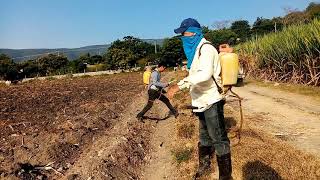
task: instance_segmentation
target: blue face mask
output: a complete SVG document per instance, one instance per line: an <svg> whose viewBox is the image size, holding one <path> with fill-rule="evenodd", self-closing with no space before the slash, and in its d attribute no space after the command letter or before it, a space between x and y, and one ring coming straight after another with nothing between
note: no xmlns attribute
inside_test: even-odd
<svg viewBox="0 0 320 180"><path fill-rule="evenodd" d="M183 48L188 61L187 66L188 69L190 69L192 63L196 50L197 47L203 37L203 35L201 29L202 28L191 27L187 29L186 32L191 32L196 34L193 36L182 36L181 39L183 43Z"/></svg>

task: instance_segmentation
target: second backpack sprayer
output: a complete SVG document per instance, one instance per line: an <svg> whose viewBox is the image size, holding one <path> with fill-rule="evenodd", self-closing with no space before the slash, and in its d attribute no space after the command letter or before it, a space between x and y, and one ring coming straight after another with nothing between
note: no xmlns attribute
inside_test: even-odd
<svg viewBox="0 0 320 180"><path fill-rule="evenodd" d="M236 85L237 83L238 76L239 70L239 59L237 54L233 53L233 49L228 46L230 45L226 44L223 44L219 46L219 50L220 52L219 57L221 65L221 76L223 88L223 94L226 96L228 92L231 92L231 96L237 98L239 102L240 116L240 125L238 128L230 130L236 132L238 138L240 143L242 124L243 126L243 117L242 106L241 102L243 98L242 98L232 90L232 86Z"/></svg>

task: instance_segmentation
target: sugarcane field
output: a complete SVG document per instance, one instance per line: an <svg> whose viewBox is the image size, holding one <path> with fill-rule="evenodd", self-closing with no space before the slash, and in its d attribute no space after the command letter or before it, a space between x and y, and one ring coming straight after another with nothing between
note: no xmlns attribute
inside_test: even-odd
<svg viewBox="0 0 320 180"><path fill-rule="evenodd" d="M249 1L237 2L157 2L143 1L139 2L79 1L40 2L35 0L27 3L15 0L1 3L0 24L4 25L0 32L0 180L320 180L320 1L298 1L282 2L276 0L253 2Z"/></svg>

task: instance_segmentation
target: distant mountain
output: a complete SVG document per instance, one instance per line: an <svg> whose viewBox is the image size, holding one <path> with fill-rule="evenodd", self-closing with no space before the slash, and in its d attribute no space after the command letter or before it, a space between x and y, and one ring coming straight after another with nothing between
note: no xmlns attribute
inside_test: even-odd
<svg viewBox="0 0 320 180"><path fill-rule="evenodd" d="M96 45L88 46L77 48L67 48L47 49L0 49L0 54L3 53L11 57L16 62L20 62L25 60L34 59L47 53L58 54L63 54L67 56L69 60L73 60L76 59L82 54L90 53L92 55L102 54L110 47L110 43L106 45Z"/></svg>
<svg viewBox="0 0 320 180"><path fill-rule="evenodd" d="M66 55L69 60L74 60L76 59L82 54L90 53L90 55L101 55L107 51L107 50L111 45L112 44L107 44L105 45L94 45L77 48L66 48L46 49L0 49L0 54L3 53L11 57L15 62L19 62L31 59L34 59L38 57L48 53L57 54L62 54ZM163 39L143 39L142 41L152 44L156 44L162 46L163 42Z"/></svg>

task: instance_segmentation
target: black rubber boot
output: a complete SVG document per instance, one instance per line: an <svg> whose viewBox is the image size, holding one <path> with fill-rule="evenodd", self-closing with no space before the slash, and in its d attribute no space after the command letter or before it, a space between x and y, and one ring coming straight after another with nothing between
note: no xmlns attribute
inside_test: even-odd
<svg viewBox="0 0 320 180"><path fill-rule="evenodd" d="M145 123L143 119L145 119L142 117L144 116L139 113L136 117L139 122Z"/></svg>
<svg viewBox="0 0 320 180"><path fill-rule="evenodd" d="M211 146L201 146L199 142L198 144L198 150L199 164L198 169L195 175L194 174L194 179L198 179L199 178L203 175L209 174L209 173L211 170L211 160L213 156L214 150L215 149Z"/></svg>
<svg viewBox="0 0 320 180"><path fill-rule="evenodd" d="M176 119L179 115L179 114L177 110L173 110L175 111L170 111L169 115L173 115Z"/></svg>
<svg viewBox="0 0 320 180"><path fill-rule="evenodd" d="M232 175L232 171L231 158L231 154L229 153L221 156L217 156L217 160L219 171L219 180L231 180L233 179L231 175Z"/></svg>

